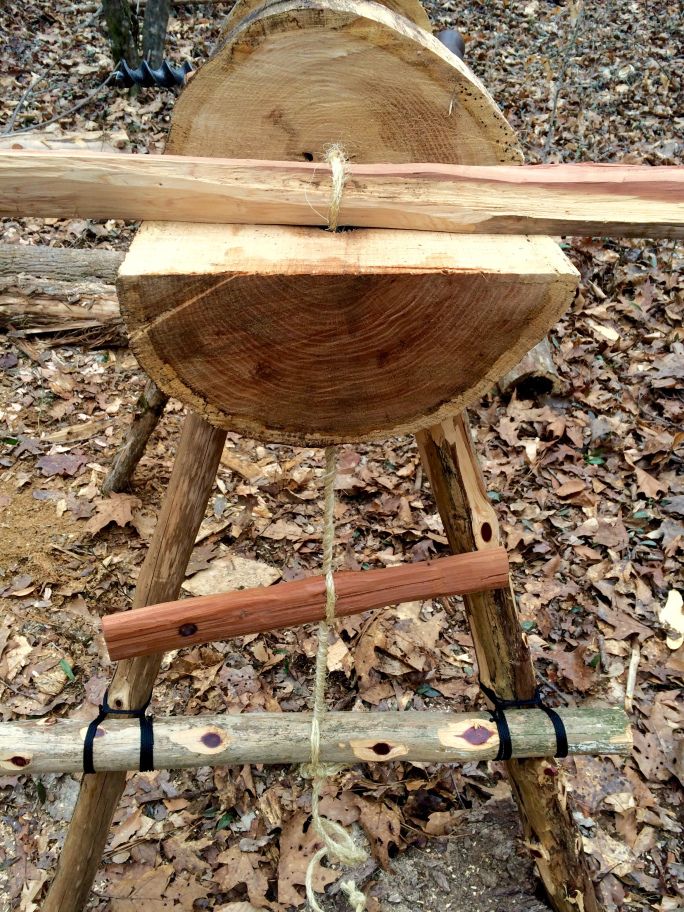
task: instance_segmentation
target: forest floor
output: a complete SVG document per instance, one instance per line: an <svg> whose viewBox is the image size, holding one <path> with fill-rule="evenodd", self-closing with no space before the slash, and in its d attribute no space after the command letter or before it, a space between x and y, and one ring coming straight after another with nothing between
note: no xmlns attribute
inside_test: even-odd
<svg viewBox="0 0 684 912"><path fill-rule="evenodd" d="M630 759L574 758L562 764L599 891L608 909L672 911L684 907L682 684L682 553L684 549L682 246L669 241L565 240L561 244L582 275L580 294L550 336L563 391L530 399L502 398L493 390L472 413L477 445L511 559L520 612L546 695L552 704L623 704L629 660L640 657L632 712L636 746ZM136 474L134 492L103 499L99 489L145 381L130 351L12 333L0 339L0 719L92 718L112 673L99 628L99 617L128 607L171 468L184 409L172 401ZM467 61L490 89L519 135L528 160L684 163L682 8L677 1L572 3L525 0L448 3L429 8L436 25L457 25L467 37ZM303 875L312 851L309 784L292 768L205 769L130 775L88 908L92 910L286 910L303 905ZM493 762L451 767L398 763L354 767L337 777L324 800L328 813L353 823L370 844L372 858L362 873L371 910L539 910L534 874L518 834L503 766ZM188 587L230 588L235 555L246 559L251 572L293 579L320 569L322 452L264 445L231 433L188 574ZM480 700L473 651L458 599L369 613L340 623L331 652L329 706L362 711L466 709ZM98 86L112 67L95 3L4 0L0 13L4 68L0 77L0 124L22 129L58 115ZM387 566L445 552L447 543L412 438L396 438L381 444L343 447L339 483L337 566L356 569ZM302 627L183 651L167 657L153 696L154 713L301 711L310 707L316 630ZM55 866L78 787L78 776L0 776L0 910L35 911ZM126 151L162 152L175 93L142 90L136 98L108 89L73 115L48 128L54 138L75 131ZM118 221L4 220L0 242L126 249L135 227ZM209 54L230 5L175 6L169 35L168 58L200 64ZM36 142L37 132L13 136L18 145ZM42 78L17 112L21 97L36 78Z"/></svg>

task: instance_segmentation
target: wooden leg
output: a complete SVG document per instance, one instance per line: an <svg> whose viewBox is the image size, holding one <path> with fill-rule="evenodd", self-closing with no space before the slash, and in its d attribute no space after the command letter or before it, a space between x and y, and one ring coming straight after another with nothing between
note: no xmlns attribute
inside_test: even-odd
<svg viewBox="0 0 684 912"><path fill-rule="evenodd" d="M581 837L572 818L560 767L553 759L509 760L506 765L523 824L527 845L534 857L550 903L557 912L599 912L600 907L582 849ZM418 433L417 438L423 461L451 548L455 553L500 546L496 514L488 499L480 467L473 446L466 414ZM514 595L510 588L464 596L464 603L474 643L481 679L503 699L531 699L535 690L535 674L527 641L519 623Z"/></svg>
<svg viewBox="0 0 684 912"><path fill-rule="evenodd" d="M177 598L217 470L226 435L225 431L214 428L197 415L190 413L185 422L172 475L152 541L138 580L133 608ZM41 912L80 912L85 904L104 850L112 818L125 784L126 772L84 775L79 796L52 884ZM118 664L109 691L109 702L114 709L137 708L147 700L159 670L161 655L155 655L123 661Z"/></svg>

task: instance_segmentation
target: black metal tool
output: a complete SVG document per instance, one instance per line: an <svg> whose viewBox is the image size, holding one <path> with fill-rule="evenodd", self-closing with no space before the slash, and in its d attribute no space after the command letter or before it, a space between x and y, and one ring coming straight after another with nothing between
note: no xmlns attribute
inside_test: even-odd
<svg viewBox="0 0 684 912"><path fill-rule="evenodd" d="M118 87L129 88L135 85L146 87L170 88L183 85L188 75L193 69L190 63L186 61L179 67L173 67L165 59L159 68L152 68L145 60L136 68L131 67L126 61L122 59L114 72L113 84Z"/></svg>

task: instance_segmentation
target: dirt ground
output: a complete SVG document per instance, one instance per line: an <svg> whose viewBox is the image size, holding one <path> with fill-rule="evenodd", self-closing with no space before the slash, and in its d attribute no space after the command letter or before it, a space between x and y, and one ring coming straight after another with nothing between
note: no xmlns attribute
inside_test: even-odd
<svg viewBox="0 0 684 912"><path fill-rule="evenodd" d="M682 246L674 241L560 240L582 275L580 294L549 337L561 391L525 399L490 393L472 413L476 442L510 556L523 627L528 634L545 697L553 704L623 704L630 660L639 659L632 713L636 748L630 759L574 758L562 763L586 850L606 909L672 912L683 907L682 823L684 650L677 630L684 548ZM99 617L128 607L169 475L184 412L172 401L136 473L132 492L105 499L99 489L146 381L129 351L71 336L59 340L12 331L0 338L0 719L92 718L112 672L100 631ZM467 58L519 133L529 162L587 160L682 164L682 8L678 2L559 3L536 0L445 3L429 5L435 25L458 25L467 37ZM310 828L310 785L292 768L204 769L130 776L88 908L103 912L213 909L222 912L303 908L303 873L316 843ZM372 850L359 876L374 911L469 912L544 908L500 763L468 764L458 768L396 763L352 768L333 780L324 798L329 815L348 822ZM322 454L318 450L265 445L230 434L188 575L191 588L209 571L226 583L226 557L239 556L292 580L320 569ZM480 701L474 654L458 599L346 619L333 642L328 705L358 711L465 709ZM395 438L377 445L342 447L336 555L340 569L382 567L446 552L446 540L412 438ZM92 3L8 2L0 8L4 61L0 84L0 126L16 113L15 130L46 120L83 98L103 80L110 68L106 40ZM152 704L155 715L310 709L315 630L304 627L186 650L165 660ZM0 775L0 912L37 910L57 860L78 788L78 777ZM123 151L161 152L175 93L144 90L135 98L109 91L50 129L54 135L99 133ZM5 219L0 225L0 242L126 249L136 226L112 221ZM167 56L200 64L210 51L229 3L175 7ZM345 908L330 871L326 908ZM37 76L46 76L17 112L20 99Z"/></svg>

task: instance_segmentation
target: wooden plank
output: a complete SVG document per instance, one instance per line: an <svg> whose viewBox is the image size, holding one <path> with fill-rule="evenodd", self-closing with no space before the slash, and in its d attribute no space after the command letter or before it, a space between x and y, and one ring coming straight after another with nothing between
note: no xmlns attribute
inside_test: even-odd
<svg viewBox="0 0 684 912"><path fill-rule="evenodd" d="M496 725L487 713L401 712L331 712L326 714L321 729L321 762L346 764L400 760L435 763L468 762L494 759L500 746ZM252 764L301 764L310 760L311 713L256 713L158 718L154 720L154 769L165 769ZM87 727L82 721L52 719L46 724L42 721L0 723L0 769L16 773L69 773L82 771L83 743ZM570 754L627 755L633 744L628 716L622 708L561 709L557 711L565 724ZM141 736L138 721L111 718L100 724L94 743L94 763L96 770L118 771L138 768ZM556 749L555 733L547 715L540 710L509 710L506 714L514 752L517 758L552 756Z"/></svg>
<svg viewBox="0 0 684 912"><path fill-rule="evenodd" d="M276 585L192 598L115 614L103 618L102 623L110 658L118 659L178 649L183 647L322 620L325 615L325 581L322 575ZM505 549L497 548L486 552L467 554L362 572L340 572L335 574L336 616L343 617L403 602L469 593L508 585L508 561Z"/></svg>
<svg viewBox="0 0 684 912"><path fill-rule="evenodd" d="M684 167L587 164L515 166L490 166L431 164L351 164L348 168L339 224L361 227L395 228L459 233L684 237ZM326 225L331 188L329 166L321 163L210 159L169 155L155 156L49 152L0 152L0 216L13 216L145 219L184 222L255 224Z"/></svg>

